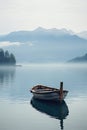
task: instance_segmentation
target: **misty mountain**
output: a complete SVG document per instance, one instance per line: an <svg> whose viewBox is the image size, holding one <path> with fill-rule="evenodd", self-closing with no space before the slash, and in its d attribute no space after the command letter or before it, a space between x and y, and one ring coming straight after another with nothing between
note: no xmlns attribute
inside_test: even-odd
<svg viewBox="0 0 87 130"><path fill-rule="evenodd" d="M40 27L35 30L31 31L20 31L12 32L6 35L0 36L0 41L5 41L14 42L18 42L22 43L30 41L31 42L36 41L40 42L38 41L45 42L43 41L48 42L62 42L60 43L64 42L68 42L74 40L72 41L79 42L86 42L85 39L80 38L77 36L72 33L74 32L68 31L65 29L61 29L61 30L53 28L54 29L45 29Z"/></svg>
<svg viewBox="0 0 87 130"><path fill-rule="evenodd" d="M69 31L65 29L55 29L57 28L49 29L45 29L40 27L32 31L18 31L12 32L6 35L0 36L0 46L3 46L5 50L6 49L14 53L16 57L18 63L19 62L61 62L68 61L66 60L73 58L71 57L76 57L76 55L81 55L87 52L86 47L87 49L87 40L79 37L76 35L70 30ZM6 42L9 45L7 46L6 47Z"/></svg>
<svg viewBox="0 0 87 130"><path fill-rule="evenodd" d="M87 31L84 31L77 34L77 35L82 38L87 39Z"/></svg>
<svg viewBox="0 0 87 130"><path fill-rule="evenodd" d="M86 62L87 62L87 52L85 55L78 57L72 59L67 62L77 63L81 62L79 63L83 62L81 63Z"/></svg>

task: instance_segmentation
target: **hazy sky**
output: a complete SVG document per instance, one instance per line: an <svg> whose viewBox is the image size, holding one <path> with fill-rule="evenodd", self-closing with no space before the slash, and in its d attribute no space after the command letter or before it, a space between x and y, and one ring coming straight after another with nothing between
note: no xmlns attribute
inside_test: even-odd
<svg viewBox="0 0 87 130"><path fill-rule="evenodd" d="M38 27L39 26L46 28L59 28L57 29L63 28L70 29L76 32L81 32L79 31L87 30L87 0L0 0L0 34L7 33L12 31L23 30L32 30Z"/></svg>

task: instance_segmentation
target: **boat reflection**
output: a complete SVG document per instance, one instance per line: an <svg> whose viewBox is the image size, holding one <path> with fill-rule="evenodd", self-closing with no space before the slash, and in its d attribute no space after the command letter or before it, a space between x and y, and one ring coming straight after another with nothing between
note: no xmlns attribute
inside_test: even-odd
<svg viewBox="0 0 87 130"><path fill-rule="evenodd" d="M37 110L48 115L53 118L61 120L60 121L61 130L65 129L64 128L63 124L63 120L66 119L66 118L69 113L68 107L66 103L65 102L65 101L60 102L62 103L58 102L47 101L35 99L34 96L31 100L31 105Z"/></svg>

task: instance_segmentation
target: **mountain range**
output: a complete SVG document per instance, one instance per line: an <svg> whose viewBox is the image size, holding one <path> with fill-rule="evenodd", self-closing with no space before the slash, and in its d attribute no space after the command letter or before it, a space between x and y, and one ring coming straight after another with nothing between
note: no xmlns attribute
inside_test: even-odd
<svg viewBox="0 0 87 130"><path fill-rule="evenodd" d="M7 49L15 54L18 63L19 62L26 62L30 63L43 62L64 62L70 59L72 59L72 57L76 57L76 55L82 55L87 52L87 40L83 38L82 38L71 31L72 30L60 29L53 28L51 29L47 29L39 27L39 28L36 29L32 31L15 31L8 34L2 35L0 37L0 47L4 48L5 50Z"/></svg>

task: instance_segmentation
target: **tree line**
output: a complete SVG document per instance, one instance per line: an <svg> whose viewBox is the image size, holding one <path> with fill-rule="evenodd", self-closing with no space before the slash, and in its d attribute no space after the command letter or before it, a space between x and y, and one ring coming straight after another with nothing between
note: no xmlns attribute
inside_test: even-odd
<svg viewBox="0 0 87 130"><path fill-rule="evenodd" d="M16 60L14 54L13 53L9 53L9 51L8 50L4 51L3 49L0 49L0 65L15 65L16 64Z"/></svg>

